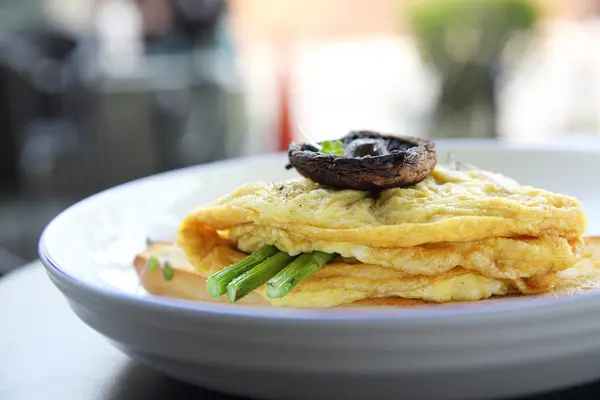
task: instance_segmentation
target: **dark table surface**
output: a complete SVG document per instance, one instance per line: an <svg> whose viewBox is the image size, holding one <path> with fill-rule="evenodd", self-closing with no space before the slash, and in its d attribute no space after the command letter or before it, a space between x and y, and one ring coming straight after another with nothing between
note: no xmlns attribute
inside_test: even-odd
<svg viewBox="0 0 600 400"><path fill-rule="evenodd" d="M64 297L53 286L39 263L34 263L18 270L0 279L0 399L5 400L138 400L147 400L171 398L182 399L240 399L191 386L166 377L150 368L131 360L112 347L97 333L88 327L71 312ZM589 399L600 398L600 383L531 398L527 400Z"/></svg>

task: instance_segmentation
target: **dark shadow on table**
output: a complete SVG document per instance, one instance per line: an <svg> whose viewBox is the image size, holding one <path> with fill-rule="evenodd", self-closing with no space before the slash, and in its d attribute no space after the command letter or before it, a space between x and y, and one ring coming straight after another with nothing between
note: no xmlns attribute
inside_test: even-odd
<svg viewBox="0 0 600 400"><path fill-rule="evenodd" d="M162 400L168 397L183 400L191 399L214 400L249 400L251 399L223 394L200 388L171 378L145 365L131 361L122 370L110 393L107 393L107 400ZM597 397L598 384L588 385L581 386L552 393L528 397L522 400L562 400L568 398L572 400L587 400Z"/></svg>
<svg viewBox="0 0 600 400"><path fill-rule="evenodd" d="M184 400L190 399L215 400L249 400L244 398L231 396L196 387L168 377L153 369L137 362L131 361L122 370L118 375L119 377L115 382L111 390L107 395L107 400L163 400L167 398L181 399Z"/></svg>
<svg viewBox="0 0 600 400"><path fill-rule="evenodd" d="M527 398L526 400L562 400L566 399L573 400L584 400L597 399L600 382L596 382L591 384L582 385L571 388L553 392L549 394L543 394Z"/></svg>

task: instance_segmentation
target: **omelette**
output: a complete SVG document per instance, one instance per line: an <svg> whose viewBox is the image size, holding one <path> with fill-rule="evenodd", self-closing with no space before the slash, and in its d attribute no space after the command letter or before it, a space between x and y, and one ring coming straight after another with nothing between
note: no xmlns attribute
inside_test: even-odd
<svg viewBox="0 0 600 400"><path fill-rule="evenodd" d="M290 145L287 168L295 168L301 177L289 181L248 183L208 205L203 205L189 212L180 225L175 246L180 252L177 273L190 279L174 279L172 263L154 255L147 257L146 267L135 266L142 282L150 293L170 293L176 297L186 296L192 288L202 286L212 299L241 303L258 298L265 304L276 306L322 308L371 303L474 301L510 295L531 295L551 292L564 280L561 274L592 258L589 245L583 237L588 224L582 206L576 198L521 184L505 176L452 160L443 165L438 162L434 143L419 138L386 136L367 131L353 132L333 143ZM166 285L144 278L149 266L162 268Z"/></svg>
<svg viewBox="0 0 600 400"><path fill-rule="evenodd" d="M438 164L430 175L421 182L408 188L392 188L375 194L365 191L332 189L305 178L287 182L247 184L211 204L191 211L181 224L177 241L191 264L205 278L241 260L264 245L272 245L291 256L318 251L336 254L335 258L314 273L281 298L269 298L264 284L255 291L270 303L277 306L308 307L332 307L368 299L397 297L435 302L474 300L510 294L536 294L550 291L554 287L558 273L575 265L581 257L586 220L581 204L574 198L537 188L519 185L515 180L483 170L458 171Z"/></svg>

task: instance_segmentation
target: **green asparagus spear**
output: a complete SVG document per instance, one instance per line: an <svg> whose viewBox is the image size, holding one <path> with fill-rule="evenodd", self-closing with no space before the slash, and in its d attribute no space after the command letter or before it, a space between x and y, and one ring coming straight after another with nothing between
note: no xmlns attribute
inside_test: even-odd
<svg viewBox="0 0 600 400"><path fill-rule="evenodd" d="M228 298L232 303L237 301L262 285L288 265L295 257L283 252L279 252L232 281L228 284L227 289Z"/></svg>
<svg viewBox="0 0 600 400"><path fill-rule="evenodd" d="M227 292L227 285L236 278L243 274L278 252L278 250L275 246L269 245L265 245L247 257L232 265L211 275L207 280L207 288L212 297L218 297Z"/></svg>
<svg viewBox="0 0 600 400"><path fill-rule="evenodd" d="M311 275L334 258L335 254L316 251L315 252L302 254L275 276L268 281L266 285L266 293L269 298L279 298L283 297L292 289L302 281Z"/></svg>

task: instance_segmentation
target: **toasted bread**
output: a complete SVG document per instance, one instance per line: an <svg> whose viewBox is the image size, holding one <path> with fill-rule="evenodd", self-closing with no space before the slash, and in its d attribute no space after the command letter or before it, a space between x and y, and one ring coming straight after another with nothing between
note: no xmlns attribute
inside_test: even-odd
<svg viewBox="0 0 600 400"><path fill-rule="evenodd" d="M166 242L156 242L148 247L144 252L137 255L134 260L134 266L140 279L141 284L150 294L196 301L206 301L230 304L225 296L216 299L210 296L206 289L206 279L197 272L187 261L183 253L177 246L172 243ZM160 261L169 260L174 271L173 278L168 281L164 278L162 269L149 270L145 268L150 257L155 257ZM268 305L268 302L258 295L251 293L235 304L263 305Z"/></svg>

